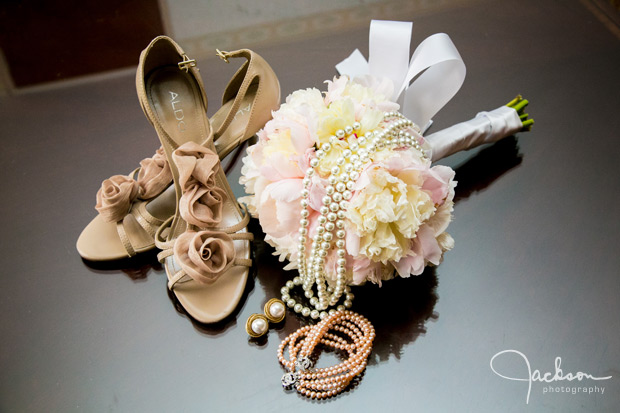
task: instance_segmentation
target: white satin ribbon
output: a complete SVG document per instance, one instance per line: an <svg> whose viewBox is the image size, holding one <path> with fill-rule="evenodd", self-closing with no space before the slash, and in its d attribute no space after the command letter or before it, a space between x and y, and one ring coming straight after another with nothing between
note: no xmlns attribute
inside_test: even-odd
<svg viewBox="0 0 620 413"><path fill-rule="evenodd" d="M434 162L460 151L471 149L480 145L495 142L507 136L512 135L521 130L522 123L516 110L507 106L503 106L489 112L481 112L477 114L475 118L455 125L432 134L425 137L425 141L431 148L432 153L431 160Z"/></svg>
<svg viewBox="0 0 620 413"><path fill-rule="evenodd" d="M459 90L464 80L466 72L465 66L459 53L447 34L441 33L430 36L419 45L409 60L409 50L412 28L412 22L404 22L373 20L370 25L369 44L369 60L368 62L357 48L348 58L337 64L336 68L341 75L347 75L352 78L369 74L373 76L390 78L395 86L392 100L401 104L401 110L404 115L425 129L431 119Z"/></svg>

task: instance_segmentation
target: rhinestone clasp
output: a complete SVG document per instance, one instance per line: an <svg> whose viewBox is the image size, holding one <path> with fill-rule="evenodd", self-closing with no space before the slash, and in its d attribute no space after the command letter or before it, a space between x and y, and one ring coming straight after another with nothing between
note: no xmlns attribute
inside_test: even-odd
<svg viewBox="0 0 620 413"><path fill-rule="evenodd" d="M312 366L312 361L307 357L302 357L298 359L297 359L295 363L295 367L300 370L306 371L310 369Z"/></svg>
<svg viewBox="0 0 620 413"><path fill-rule="evenodd" d="M181 56L183 57L183 61L179 62L178 65L179 69L186 70L184 71L188 72L190 67L196 67L196 62L194 59L190 59L185 53Z"/></svg>
<svg viewBox="0 0 620 413"><path fill-rule="evenodd" d="M288 372L283 375L281 380L283 388L289 389L293 387L296 383L298 378L296 373L294 373Z"/></svg>

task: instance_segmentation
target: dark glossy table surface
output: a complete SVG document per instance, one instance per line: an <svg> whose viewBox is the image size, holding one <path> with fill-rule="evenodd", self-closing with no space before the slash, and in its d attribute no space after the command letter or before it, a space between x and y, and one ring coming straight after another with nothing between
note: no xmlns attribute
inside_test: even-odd
<svg viewBox="0 0 620 413"><path fill-rule="evenodd" d="M310 401L282 389L276 351L281 340L302 324L293 314L261 340L249 340L244 327L246 319L274 295L290 276L262 240L258 222L254 222L256 265L246 296L233 316L217 326L198 325L183 314L166 288L166 276L153 255L113 265L88 266L78 255L74 246L79 233L94 215L95 194L102 178L130 171L159 145L136 100L133 75L123 75L88 83L4 98L0 101L1 221L2 282L0 293L0 412L284 411L461 411L620 412L620 170L620 28L588 1L529 1L477 1L420 15L393 15L393 19L414 20L414 45L436 31L450 34L469 70L463 88L435 119L434 131L473 117L478 111L496 108L520 92L531 101L529 112L536 121L535 129L486 148L455 155L442 161L456 169L458 183L454 219L449 229L457 244L440 265L421 276L357 288L354 309L372 320L378 332L367 370L355 387L329 401ZM336 73L332 67L356 47L367 51L367 25L334 34L256 49L279 74L284 96L298 88L319 87ZM563 374L582 372L611 380L557 380L550 383L533 382L527 405L528 382L503 379L491 370L490 359L505 350L519 350L497 356L494 367L506 376L528 379L526 358L533 370L555 373L554 361L560 356ZM210 57L199 62L213 111L233 69ZM240 197L238 158L228 178ZM336 363L335 356L327 354L324 361ZM554 390L568 387L577 393Z"/></svg>

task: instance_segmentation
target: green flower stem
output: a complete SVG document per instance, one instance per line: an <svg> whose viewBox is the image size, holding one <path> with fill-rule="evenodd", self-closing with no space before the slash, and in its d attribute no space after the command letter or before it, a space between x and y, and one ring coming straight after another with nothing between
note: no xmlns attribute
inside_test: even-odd
<svg viewBox="0 0 620 413"><path fill-rule="evenodd" d="M532 119L528 119L522 122L523 126L523 131L527 131L531 130L532 125L534 124L534 120Z"/></svg>
<svg viewBox="0 0 620 413"><path fill-rule="evenodd" d="M515 105L513 107L519 114L523 113L524 108L528 105L529 102L525 99L523 99L520 101Z"/></svg>
<svg viewBox="0 0 620 413"><path fill-rule="evenodd" d="M521 131L527 131L531 130L533 123L534 125L534 120L528 118L530 115L524 112L525 107L529 104L529 101L525 99L520 95L517 95L514 99L509 102L506 106L513 108L517 112L519 116L523 126Z"/></svg>
<svg viewBox="0 0 620 413"><path fill-rule="evenodd" d="M511 107L512 107L522 99L522 97L521 95L517 95L513 100L506 104L506 106Z"/></svg>

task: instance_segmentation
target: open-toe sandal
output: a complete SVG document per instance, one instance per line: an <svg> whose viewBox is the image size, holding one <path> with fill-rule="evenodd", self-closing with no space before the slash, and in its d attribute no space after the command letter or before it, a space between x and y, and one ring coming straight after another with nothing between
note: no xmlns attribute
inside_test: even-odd
<svg viewBox="0 0 620 413"><path fill-rule="evenodd" d="M103 181L102 185L97 194L96 208L99 213L84 229L78 239L76 246L79 253L83 258L92 261L106 261L127 258L154 248L154 236L156 231L168 217L175 213L175 194L171 185L172 175L162 147L151 158L147 158L140 162L140 167L128 175L115 175Z"/></svg>
<svg viewBox="0 0 620 413"><path fill-rule="evenodd" d="M159 36L142 52L137 77L138 94L145 114L156 130L167 158L173 178L177 208L175 214L160 227L155 236L156 245L163 251L158 256L166 270L169 287L190 316L202 323L213 323L221 320L233 312L243 295L251 263L250 241L253 235L246 230L249 217L246 211L240 208L227 181L214 145L212 128L206 114L207 102L200 76L194 62L168 37Z"/></svg>
<svg viewBox="0 0 620 413"><path fill-rule="evenodd" d="M154 233L175 211L175 197L170 169L161 147L153 157L143 160L138 168L128 175L116 175L104 181L97 195L96 209L99 213L85 228L78 238L77 249L82 258L92 261L108 261L132 257L139 253L149 251L155 248ZM220 108L211 120L217 154L221 160L237 147L250 138L271 118L271 112L279 108L280 88L277 77L267 62L255 52L246 49L230 52L217 52L228 64L228 58L243 57L247 60L232 78L225 90ZM184 111L179 100L174 98L174 91L167 96L178 128L184 127L186 120ZM183 59L178 67L191 68L195 63L175 44L177 51ZM207 105L206 95L204 95L205 109ZM143 98L139 99L144 110ZM153 123L148 113L147 118Z"/></svg>

